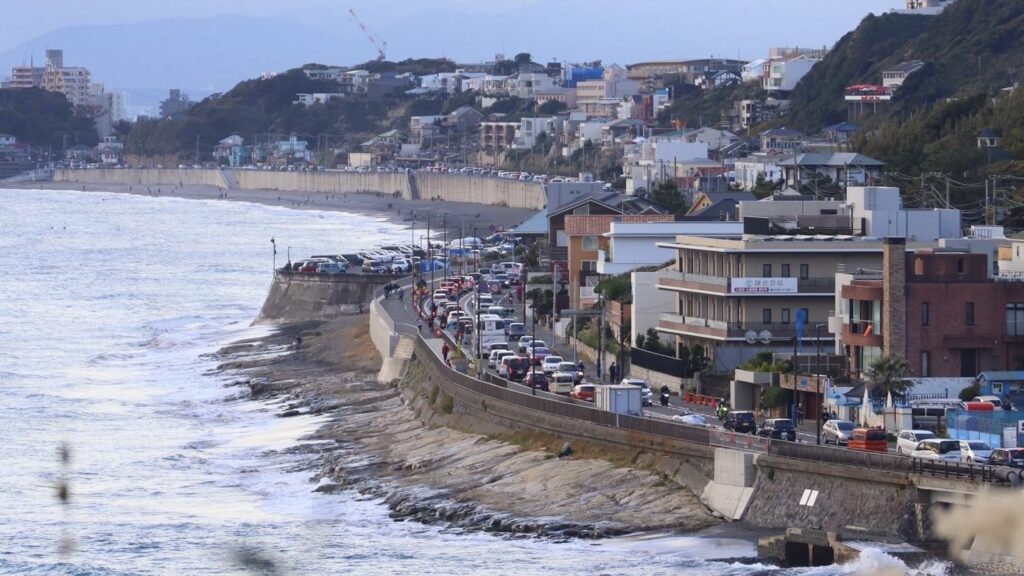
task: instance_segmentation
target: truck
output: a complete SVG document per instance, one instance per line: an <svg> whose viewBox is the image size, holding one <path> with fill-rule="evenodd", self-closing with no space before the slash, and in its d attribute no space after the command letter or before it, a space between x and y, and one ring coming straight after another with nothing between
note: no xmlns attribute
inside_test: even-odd
<svg viewBox="0 0 1024 576"><path fill-rule="evenodd" d="M595 389L595 405L597 409L603 410L619 414L634 416L642 416L643 408L643 393L641 387L630 385L597 385Z"/></svg>

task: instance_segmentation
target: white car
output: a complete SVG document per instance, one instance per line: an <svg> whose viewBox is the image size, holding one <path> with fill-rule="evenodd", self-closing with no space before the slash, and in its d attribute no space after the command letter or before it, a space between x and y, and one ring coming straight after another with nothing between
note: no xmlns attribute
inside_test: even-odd
<svg viewBox="0 0 1024 576"><path fill-rule="evenodd" d="M549 355L544 358L541 363L541 368L546 375L552 374L558 371L559 364L563 362L563 358L560 356Z"/></svg>
<svg viewBox="0 0 1024 576"><path fill-rule="evenodd" d="M982 441L969 440L966 447L961 446L961 457L963 462L970 463L986 464L991 456L993 449L986 443Z"/></svg>
<svg viewBox="0 0 1024 576"><path fill-rule="evenodd" d="M936 438L935 434L926 430L901 430L897 436L897 440L896 451L898 455L905 455L909 456L916 448L921 441Z"/></svg>
<svg viewBox="0 0 1024 576"><path fill-rule="evenodd" d="M506 356L513 356L516 354L514 352L507 350L493 350L490 355L488 359L488 366L495 370L500 363L502 358Z"/></svg>
<svg viewBox="0 0 1024 576"><path fill-rule="evenodd" d="M528 354L530 349L535 347L538 348L548 348L545 342L541 340L533 340L532 337L524 337L520 340L518 348L520 352L523 353Z"/></svg>
<svg viewBox="0 0 1024 576"><path fill-rule="evenodd" d="M968 448L967 441L932 438L934 439L922 440L909 455L913 458L917 458L927 460L958 462L962 461L961 451Z"/></svg>
<svg viewBox="0 0 1024 576"><path fill-rule="evenodd" d="M832 443L838 445L846 445L855 427L853 421L833 419L826 421L822 428L822 435L823 443L827 444Z"/></svg>

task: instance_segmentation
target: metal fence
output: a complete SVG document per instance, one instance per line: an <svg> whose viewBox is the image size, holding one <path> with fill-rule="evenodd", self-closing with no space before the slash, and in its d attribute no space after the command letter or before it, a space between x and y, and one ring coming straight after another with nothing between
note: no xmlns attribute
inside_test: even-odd
<svg viewBox="0 0 1024 576"><path fill-rule="evenodd" d="M771 439L750 434L746 434L727 431L711 430L709 433L709 441L712 446L765 453L769 452L771 444Z"/></svg>
<svg viewBox="0 0 1024 576"><path fill-rule="evenodd" d="M768 452L775 456L826 463L851 466L902 473L909 473L911 458L885 453L856 450L851 449L783 441L772 441Z"/></svg>

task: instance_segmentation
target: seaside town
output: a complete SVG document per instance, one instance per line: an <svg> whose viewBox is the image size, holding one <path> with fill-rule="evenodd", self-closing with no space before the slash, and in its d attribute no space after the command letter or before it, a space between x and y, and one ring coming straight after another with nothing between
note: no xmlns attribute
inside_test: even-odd
<svg viewBox="0 0 1024 576"><path fill-rule="evenodd" d="M545 60L525 51L475 63L436 58L389 60L388 45L351 9L351 23L379 55L359 66L313 63L247 80L227 91L197 97L175 87L145 113L129 114L131 96L105 86L79 54L57 47L10 71L0 86L0 187L26 192L61 190L247 202L294 209L361 213L405 227L373 247L324 233L306 254L271 236L265 273L271 284L258 321L279 326L279 337L265 350L325 365L329 356L380 355L371 375L408 423L472 434L559 462L606 460L606 466L642 471L701 511L673 516L651 499L633 525L617 503L608 525L586 513L553 529L562 508L539 505L514 524L518 504L486 498L502 475L457 459L467 478L422 481L457 502L483 501L473 514L373 488L397 517L456 524L488 508L486 531L600 538L631 532L733 523L756 531L756 558L780 566L803 567L862 561L879 550L909 566L940 556L973 573L1018 574L1024 571L1023 517L987 524L981 518L1020 504L1024 467L1024 175L1023 6L1008 0L906 0L904 7L866 18L833 46L776 46L754 58L706 57L627 62ZM316 387L304 364L299 376L254 372L244 380L252 395L286 399L284 416L315 414L330 402L312 399ZM374 446L389 474L441 466L433 455ZM349 483L341 456L323 469L331 492ZM550 473L550 483L579 474L578 488L589 484L583 469ZM226 362L262 370L262 364L226 352ZM364 421L373 436L387 436L387 423ZM354 318L355 332L335 331ZM618 502L613 486L601 496Z"/></svg>

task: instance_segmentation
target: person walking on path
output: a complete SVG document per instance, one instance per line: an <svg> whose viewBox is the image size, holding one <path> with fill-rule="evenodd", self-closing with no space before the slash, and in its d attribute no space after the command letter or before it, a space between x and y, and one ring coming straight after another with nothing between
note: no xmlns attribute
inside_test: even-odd
<svg viewBox="0 0 1024 576"><path fill-rule="evenodd" d="M616 379L617 369L616 363L613 361L609 367L609 382L614 383Z"/></svg>
<svg viewBox="0 0 1024 576"><path fill-rule="evenodd" d="M802 403L799 403L797 409L797 424L803 424L804 418L804 408Z"/></svg>
<svg viewBox="0 0 1024 576"><path fill-rule="evenodd" d="M443 345L441 350L444 362L447 363L448 359L448 356L450 352L450 349L446 341Z"/></svg>
<svg viewBox="0 0 1024 576"><path fill-rule="evenodd" d="M400 302L404 302L404 288L400 287L399 286L398 293L398 297L400 301Z"/></svg>
<svg viewBox="0 0 1024 576"><path fill-rule="evenodd" d="M416 324L419 332L422 333L423 323L421 318L417 318Z"/></svg>

